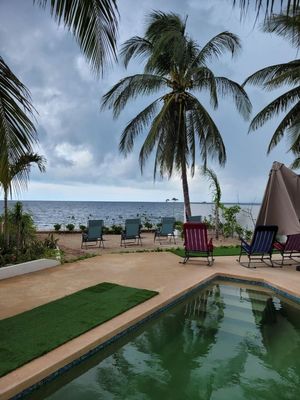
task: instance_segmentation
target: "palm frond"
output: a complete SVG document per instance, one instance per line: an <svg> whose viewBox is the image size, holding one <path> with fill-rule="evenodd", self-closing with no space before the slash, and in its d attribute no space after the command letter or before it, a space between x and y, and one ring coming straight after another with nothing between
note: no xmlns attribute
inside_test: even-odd
<svg viewBox="0 0 300 400"><path fill-rule="evenodd" d="M224 165L226 161L226 152L224 144L220 133L217 127L209 114L203 105L199 101L196 97L190 96L189 103L189 120L192 120L193 124L189 123L187 127L188 130L194 129L194 134L198 137L200 149L201 158L206 165L207 161L207 158L210 157L213 159L217 157L220 165ZM193 134L191 131L189 135Z"/></svg>
<svg viewBox="0 0 300 400"><path fill-rule="evenodd" d="M295 62L297 67L299 66L299 61L297 60L296 62L294 61L286 63L278 64L266 67L258 71L251 75L244 81L243 86L247 85L245 84L250 84L264 87L270 81L271 81L287 71L290 71L296 66L292 64Z"/></svg>
<svg viewBox="0 0 300 400"><path fill-rule="evenodd" d="M126 156L133 148L135 138L148 126L157 111L158 104L161 99L159 98L149 105L134 118L133 118L125 128L121 136L121 139L119 144L119 148L120 152Z"/></svg>
<svg viewBox="0 0 300 400"><path fill-rule="evenodd" d="M286 115L282 120L276 129L269 144L267 152L268 153L277 145L282 138L285 132L293 126L295 122L298 122L299 118L300 106L300 102L297 102L297 103Z"/></svg>
<svg viewBox="0 0 300 400"><path fill-rule="evenodd" d="M264 17L265 19L273 14L275 2L276 1L276 6L279 6L282 10L284 9L287 15L295 15L300 4L300 0L254 0L248 0L232 0L233 7L239 5L241 12L241 17L244 17L247 13L251 4L251 10L254 4L256 12L256 20L263 11L264 13Z"/></svg>
<svg viewBox="0 0 300 400"><path fill-rule="evenodd" d="M22 190L27 188L27 184L29 180L29 177L32 164L36 164L40 172L45 172L46 168L46 161L45 157L40 155L36 153L27 153L21 156L16 162L10 165L9 180L8 185L10 193L15 192L21 192Z"/></svg>
<svg viewBox="0 0 300 400"><path fill-rule="evenodd" d="M156 92L168 84L168 80L165 78L160 76L149 74L138 74L131 76L127 77L121 80L115 85L103 96L101 109L113 109L114 118L116 118L124 108L129 100L134 99L139 95L146 95L151 94Z"/></svg>
<svg viewBox="0 0 300 400"><path fill-rule="evenodd" d="M210 182L210 187L213 191L213 202L216 203L217 206L220 205L221 199L222 194L221 189L216 173L211 169L206 167L202 167L202 174L208 178Z"/></svg>
<svg viewBox="0 0 300 400"><path fill-rule="evenodd" d="M269 90L277 89L278 88L285 85L299 85L300 81L300 60L297 60L297 64L296 62L291 63L291 67L290 68L286 68L281 71L278 71L278 72L274 78L265 83L264 88L264 89Z"/></svg>
<svg viewBox="0 0 300 400"><path fill-rule="evenodd" d="M293 14L294 15L289 15L285 12L278 14L271 15L264 23L263 28L264 31L267 32L275 33L280 36L286 39L290 42L293 47L299 48L300 44L300 10L298 7Z"/></svg>
<svg viewBox="0 0 300 400"><path fill-rule="evenodd" d="M127 67L130 61L133 57L139 57L143 59L150 56L152 48L153 48L152 43L145 39L146 38L137 37L139 36L134 36L128 40L123 44L121 48L120 55L123 60L124 65L127 69Z"/></svg>
<svg viewBox="0 0 300 400"><path fill-rule="evenodd" d="M60 26L62 23L74 36L84 54L89 62L92 69L95 73L103 72L103 66L108 62L112 60L116 60L116 42L118 23L118 12L116 0L91 0L87 1L83 0L32 0L44 9L49 5L51 14Z"/></svg>
<svg viewBox="0 0 300 400"><path fill-rule="evenodd" d="M167 13L160 11L155 10L150 13L147 19L147 25L148 27L145 33L145 38L146 38L153 43L158 39L165 33L170 31L179 32L183 35L185 34L186 22L181 19L180 16L174 13Z"/></svg>
<svg viewBox="0 0 300 400"><path fill-rule="evenodd" d="M299 157L295 158L295 159L290 166L291 169L300 169L300 157Z"/></svg>
<svg viewBox="0 0 300 400"><path fill-rule="evenodd" d="M141 171L142 172L146 161L152 152L155 145L158 143L157 148L156 157L154 165L154 179L156 178L157 166L161 159L158 155L161 148L166 153L166 148L161 142L162 140L165 141L166 132L171 132L172 121L170 119L169 108L172 101L171 98L166 101L160 111L154 119L152 123L148 134L141 148L139 156L139 160Z"/></svg>
<svg viewBox="0 0 300 400"><path fill-rule="evenodd" d="M278 97L273 101L269 104L254 117L249 127L249 131L254 130L260 127L273 117L281 112L284 112L297 101L299 104L300 95L299 88L294 88L289 91Z"/></svg>
<svg viewBox="0 0 300 400"><path fill-rule="evenodd" d="M250 99L245 91L242 86L235 82L227 78L223 77L215 77L216 86L220 96L225 97L229 95L233 98L237 109L242 116L246 119L248 119L251 113L252 109L252 105Z"/></svg>
<svg viewBox="0 0 300 400"><path fill-rule="evenodd" d="M26 87L13 73L0 56L0 169L7 167L7 160L15 160L22 155L31 150L32 146L37 140L35 127L31 119L34 115L35 110L31 102L30 93Z"/></svg>
<svg viewBox="0 0 300 400"><path fill-rule="evenodd" d="M218 105L217 87L215 77L213 73L209 68L205 67L196 67L198 68L189 69L186 74L187 78L190 73L190 78L193 82L193 90L200 90L205 89L209 90L210 94L210 102L213 108L217 109Z"/></svg>
<svg viewBox="0 0 300 400"><path fill-rule="evenodd" d="M240 40L238 36L228 31L225 31L220 33L214 37L200 50L198 55L194 62L194 66L199 65L205 65L209 61L210 61L214 58L218 59L223 54L228 51L234 56L241 48Z"/></svg>
<svg viewBox="0 0 300 400"><path fill-rule="evenodd" d="M288 141L290 142L290 146L289 151L290 151L295 155L300 155L300 119L298 118L294 120L292 124L288 129Z"/></svg>

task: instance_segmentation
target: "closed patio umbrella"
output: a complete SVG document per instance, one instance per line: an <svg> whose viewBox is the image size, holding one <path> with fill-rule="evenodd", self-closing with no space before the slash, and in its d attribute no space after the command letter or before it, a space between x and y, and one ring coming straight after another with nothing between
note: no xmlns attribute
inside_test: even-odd
<svg viewBox="0 0 300 400"><path fill-rule="evenodd" d="M269 178L260 210L257 220L257 225L278 225L278 235L287 235L300 233L300 176L295 173L283 164L278 162L274 162L270 172Z"/></svg>

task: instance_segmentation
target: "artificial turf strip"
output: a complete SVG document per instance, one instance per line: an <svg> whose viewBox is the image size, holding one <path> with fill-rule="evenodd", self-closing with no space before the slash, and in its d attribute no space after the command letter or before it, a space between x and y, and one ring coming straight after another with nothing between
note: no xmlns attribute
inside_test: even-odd
<svg viewBox="0 0 300 400"><path fill-rule="evenodd" d="M240 246L238 245L239 246L222 247L224 246L218 247L214 247L213 253L214 257L217 256L236 256L240 254ZM177 255L181 257L185 257L185 252L183 248L179 248L175 249L171 249L170 251ZM199 257L199 254L190 252L190 257Z"/></svg>
<svg viewBox="0 0 300 400"><path fill-rule="evenodd" d="M105 282L88 288L41 306L12 317L0 320L0 377L28 362L52 350L70 340L133 307L158 294L157 292L141 289L127 287Z"/></svg>

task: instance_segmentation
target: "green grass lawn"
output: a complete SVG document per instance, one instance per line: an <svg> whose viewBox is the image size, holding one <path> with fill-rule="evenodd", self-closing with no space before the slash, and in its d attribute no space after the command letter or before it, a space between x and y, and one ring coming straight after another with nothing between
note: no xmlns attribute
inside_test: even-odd
<svg viewBox="0 0 300 400"><path fill-rule="evenodd" d="M0 377L22 365L42 355L110 319L158 294L153 291L122 286L110 283L101 283L70 295L12 317L0 320Z"/></svg>
<svg viewBox="0 0 300 400"><path fill-rule="evenodd" d="M214 256L236 256L240 254L240 246L238 245L236 246L226 246L214 247L214 251L213 252ZM181 257L185 257L185 253L183 248L179 248L175 249L170 249L170 251L177 255ZM196 254L198 253L190 253L190 257L195 257L200 256Z"/></svg>

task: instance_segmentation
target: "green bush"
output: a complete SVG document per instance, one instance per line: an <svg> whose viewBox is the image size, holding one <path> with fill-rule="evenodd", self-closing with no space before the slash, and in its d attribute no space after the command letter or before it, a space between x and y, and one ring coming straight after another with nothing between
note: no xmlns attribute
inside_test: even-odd
<svg viewBox="0 0 300 400"><path fill-rule="evenodd" d="M79 229L83 232L85 232L87 229L88 228L84 225L79 225Z"/></svg>
<svg viewBox="0 0 300 400"><path fill-rule="evenodd" d="M237 223L237 214L240 212L241 208L240 206L236 205L229 207L225 207L224 205L220 208L222 209L223 217L225 221L223 225L223 233L225 237L230 237L228 236L234 237L235 234L242 235L243 231L242 227Z"/></svg>
<svg viewBox="0 0 300 400"><path fill-rule="evenodd" d="M55 231L59 231L61 228L61 224L57 223L53 225L55 230Z"/></svg>
<svg viewBox="0 0 300 400"><path fill-rule="evenodd" d="M70 223L66 225L66 229L70 232L74 231L75 225L71 223Z"/></svg>
<svg viewBox="0 0 300 400"><path fill-rule="evenodd" d="M110 232L114 234L121 234L123 230L122 226L118 225L115 225L115 224L111 226Z"/></svg>
<svg viewBox="0 0 300 400"><path fill-rule="evenodd" d="M3 234L0 234L0 266L4 266L8 264L16 264L46 257L56 257L57 252L56 247L57 239L54 238L53 234L48 236L43 242L36 239L36 231L33 220L31 215L23 212L23 207L21 202L17 202L12 210L9 210L8 215L8 246Z"/></svg>
<svg viewBox="0 0 300 400"><path fill-rule="evenodd" d="M148 230L152 229L153 225L153 224L148 221L147 220L144 224L144 227Z"/></svg>

